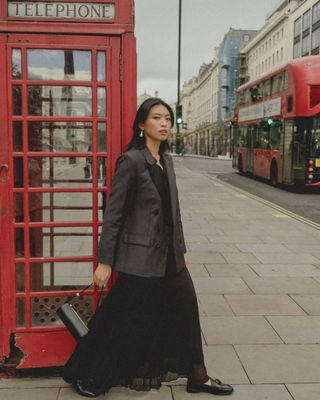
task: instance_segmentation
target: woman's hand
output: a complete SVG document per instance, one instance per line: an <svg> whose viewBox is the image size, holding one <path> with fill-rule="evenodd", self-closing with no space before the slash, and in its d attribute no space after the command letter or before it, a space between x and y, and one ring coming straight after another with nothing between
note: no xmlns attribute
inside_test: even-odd
<svg viewBox="0 0 320 400"><path fill-rule="evenodd" d="M111 265L107 264L103 264L99 263L98 266L95 271L94 276L94 283L100 288L106 286L109 279L112 273L112 269Z"/></svg>
<svg viewBox="0 0 320 400"><path fill-rule="evenodd" d="M187 256L185 252L184 255L184 259L186 267L189 269L190 264L189 263L188 257Z"/></svg>

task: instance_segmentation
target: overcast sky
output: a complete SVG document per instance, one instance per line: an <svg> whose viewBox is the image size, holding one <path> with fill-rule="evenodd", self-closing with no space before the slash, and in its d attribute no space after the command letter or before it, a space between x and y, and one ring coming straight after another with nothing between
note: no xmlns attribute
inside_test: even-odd
<svg viewBox="0 0 320 400"><path fill-rule="evenodd" d="M182 0L182 43L181 66L181 88L184 81L197 74L202 63L212 61L214 54L214 48L220 44L224 35L231 27L235 29L252 29L257 30L261 28L265 22L266 15L272 11L277 5L281 4L281 0ZM135 0L137 50L138 54L138 95L146 91L149 95L154 95L155 90L159 90L159 96L170 102L175 102L177 94L177 80L178 6L179 0Z"/></svg>

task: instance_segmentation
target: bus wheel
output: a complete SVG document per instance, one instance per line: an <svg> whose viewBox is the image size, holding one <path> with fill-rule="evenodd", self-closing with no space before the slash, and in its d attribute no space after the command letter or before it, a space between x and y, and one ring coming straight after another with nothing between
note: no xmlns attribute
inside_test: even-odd
<svg viewBox="0 0 320 400"><path fill-rule="evenodd" d="M277 165L275 161L273 161L271 165L270 176L271 183L273 186L277 186L278 182L278 170Z"/></svg>
<svg viewBox="0 0 320 400"><path fill-rule="evenodd" d="M238 169L241 175L242 173L243 175L243 162L241 154L238 159Z"/></svg>

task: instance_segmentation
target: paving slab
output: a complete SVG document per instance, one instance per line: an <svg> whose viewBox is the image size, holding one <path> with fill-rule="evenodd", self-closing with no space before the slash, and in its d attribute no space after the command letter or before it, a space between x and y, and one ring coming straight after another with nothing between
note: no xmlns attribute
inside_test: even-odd
<svg viewBox="0 0 320 400"><path fill-rule="evenodd" d="M0 399L3 400L57 400L60 389L58 388L39 388L37 389L0 389Z"/></svg>
<svg viewBox="0 0 320 400"><path fill-rule="evenodd" d="M304 245L315 244L319 244L319 241L320 237L314 237L309 235L301 236L291 236L288 232L287 235L280 235L276 234L272 236L263 236L262 241L265 243L274 243L288 245L292 244L293 245L299 245L306 244Z"/></svg>
<svg viewBox="0 0 320 400"><path fill-rule="evenodd" d="M236 293L251 293L251 292L243 280L239 278L226 278L220 277L222 278L194 278L193 281L197 293L202 294L215 294Z"/></svg>
<svg viewBox="0 0 320 400"><path fill-rule="evenodd" d="M300 264L315 264L319 263L319 259L311 255L306 253L304 255L303 253L297 254L284 254L274 253L270 254L258 253L254 253L254 254L259 261L264 264Z"/></svg>
<svg viewBox="0 0 320 400"><path fill-rule="evenodd" d="M234 315L231 309L223 295L205 294L200 294L196 297L198 298L198 302L200 315L205 316L221 316Z"/></svg>
<svg viewBox="0 0 320 400"><path fill-rule="evenodd" d="M216 317L201 317L201 327L205 340L208 345L215 344L255 344L278 343L282 343L280 338L264 317L260 316L245 317L229 316L220 316Z"/></svg>
<svg viewBox="0 0 320 400"><path fill-rule="evenodd" d="M286 385L289 391L295 400L319 400L320 398L320 384L288 384Z"/></svg>
<svg viewBox="0 0 320 400"><path fill-rule="evenodd" d="M61 378L55 377L49 378L51 377L45 378L17 378L16 377L12 378L0 379L0 389L18 389L41 388L53 388L66 387L70 386ZM1 395L0 398L2 400Z"/></svg>
<svg viewBox="0 0 320 400"><path fill-rule="evenodd" d="M224 259L221 254L213 252L214 253L204 252L191 252L187 254L190 263L216 263L220 264L222 263L226 263L225 257Z"/></svg>
<svg viewBox="0 0 320 400"><path fill-rule="evenodd" d="M188 249L192 252L214 252L233 253L240 253L240 251L236 246L232 244L218 243L189 243L188 245Z"/></svg>
<svg viewBox="0 0 320 400"><path fill-rule="evenodd" d="M309 277L270 277L258 278L244 277L243 279L252 291L257 294L320 294L320 282L313 278Z"/></svg>
<svg viewBox="0 0 320 400"><path fill-rule="evenodd" d="M190 263L189 266L189 272L192 278L203 277L203 278L208 277L210 277L209 273L207 269L204 264L200 264Z"/></svg>
<svg viewBox="0 0 320 400"><path fill-rule="evenodd" d="M320 295L291 295L292 299L309 315L320 315Z"/></svg>
<svg viewBox="0 0 320 400"><path fill-rule="evenodd" d="M233 311L237 315L303 315L306 313L295 302L290 296L286 295L225 295L225 298Z"/></svg>
<svg viewBox="0 0 320 400"><path fill-rule="evenodd" d="M222 255L228 264L254 264L259 263L259 259L253 254L249 253L222 253Z"/></svg>
<svg viewBox="0 0 320 400"><path fill-rule="evenodd" d="M264 277L280 276L291 277L289 276L296 277L320 277L320 269L313 265L309 264L250 264L250 266L259 276Z"/></svg>
<svg viewBox="0 0 320 400"><path fill-rule="evenodd" d="M248 375L251 382L255 384L268 383L314 383L319 381L320 349L320 345L316 344L300 344L298 345L288 344L266 345L236 345L235 349Z"/></svg>
<svg viewBox="0 0 320 400"><path fill-rule="evenodd" d="M253 271L248 264L213 264L205 263L206 268L208 271L211 277L257 277L257 273Z"/></svg>
<svg viewBox="0 0 320 400"><path fill-rule="evenodd" d="M269 253L267 254L274 253L290 253L290 251L286 246L279 244L259 244L252 243L248 244L238 244L236 245L238 249L242 252L247 253Z"/></svg>
<svg viewBox="0 0 320 400"><path fill-rule="evenodd" d="M234 385L234 392L230 398L230 399L235 400L293 400L289 393L285 385ZM201 394L200 398L198 394L192 394L186 393L184 387L174 387L173 392L174 400L182 400L186 399L195 400L213 400L213 396L209 394Z"/></svg>
<svg viewBox="0 0 320 400"><path fill-rule="evenodd" d="M267 319L276 331L281 338L285 343L320 343L320 317L316 316L268 316Z"/></svg>
<svg viewBox="0 0 320 400"><path fill-rule="evenodd" d="M259 243L263 243L263 239L253 236L246 236L240 234L238 235L207 235L207 237L210 242L217 243L230 243L235 244L248 243L252 243L256 244Z"/></svg>
<svg viewBox="0 0 320 400"><path fill-rule="evenodd" d="M146 392L140 391L131 390L128 388L121 387L117 387L111 388L109 392L104 395L97 397L98 399L117 400L126 400L130 399L145 400L172 400L172 396L170 387L163 385L159 390L155 389ZM80 396L71 388L66 388L61 390L60 394L57 400L79 400ZM42 398L42 400L47 400L46 398Z"/></svg>
<svg viewBox="0 0 320 400"><path fill-rule="evenodd" d="M294 253L300 254L301 253L319 254L319 241L318 243L310 244L288 244L287 247L289 249Z"/></svg>
<svg viewBox="0 0 320 400"><path fill-rule="evenodd" d="M207 237L208 236L202 235L196 235L188 234L184 234L184 238L186 243L208 243L209 241Z"/></svg>
<svg viewBox="0 0 320 400"><path fill-rule="evenodd" d="M232 345L217 345L213 346L203 346L204 353L204 357L208 373L208 375L213 377L218 378L222 381L231 384L246 384L250 383L242 365Z"/></svg>

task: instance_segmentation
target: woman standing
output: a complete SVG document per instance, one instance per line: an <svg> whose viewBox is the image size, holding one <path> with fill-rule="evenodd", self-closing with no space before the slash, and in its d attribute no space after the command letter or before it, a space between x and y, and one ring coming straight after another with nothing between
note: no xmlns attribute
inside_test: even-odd
<svg viewBox="0 0 320 400"><path fill-rule="evenodd" d="M233 393L232 387L208 376L203 357L199 316L195 291L187 268L186 251L182 227L178 197L172 159L166 152L168 148L168 140L174 119L172 109L163 101L157 98L150 98L139 107L134 123L134 134L126 152L119 157L105 214L103 229L99 245L99 264L94 275L94 283L100 287L105 286L113 270L119 272L119 277L104 302L90 321L88 334L80 340L74 352L62 371L63 378L74 386L75 390L83 396L94 397L109 390L113 386L120 385L143 391L161 387L161 382L187 377L187 391L193 393L205 392L220 395Z"/></svg>

